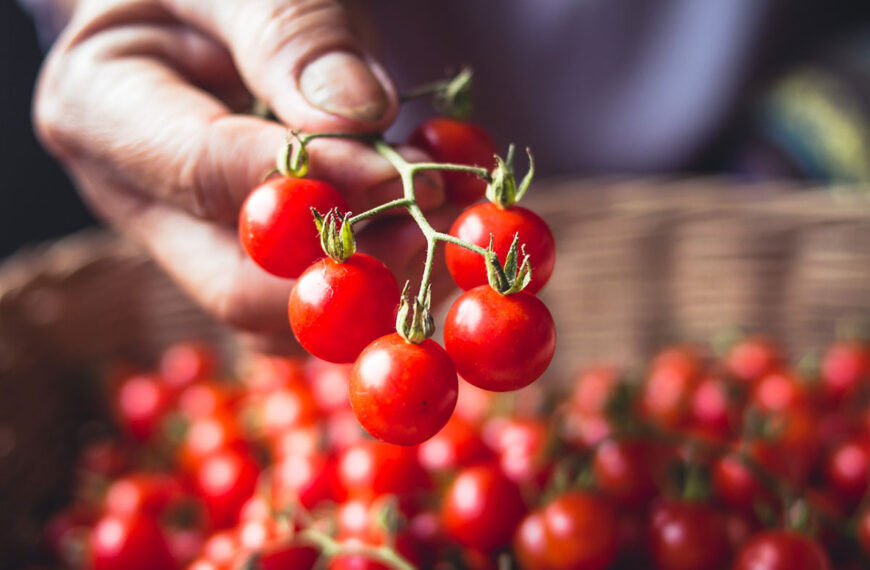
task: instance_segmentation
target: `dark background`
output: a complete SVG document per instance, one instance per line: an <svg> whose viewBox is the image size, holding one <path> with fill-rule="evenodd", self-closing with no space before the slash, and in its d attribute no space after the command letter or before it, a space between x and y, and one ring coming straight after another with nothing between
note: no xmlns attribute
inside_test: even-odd
<svg viewBox="0 0 870 570"><path fill-rule="evenodd" d="M1 0L0 5L0 258L5 257L23 245L55 238L94 223L91 217L59 165L43 151L33 132L30 115L32 91L42 54L32 22L14 0Z"/></svg>

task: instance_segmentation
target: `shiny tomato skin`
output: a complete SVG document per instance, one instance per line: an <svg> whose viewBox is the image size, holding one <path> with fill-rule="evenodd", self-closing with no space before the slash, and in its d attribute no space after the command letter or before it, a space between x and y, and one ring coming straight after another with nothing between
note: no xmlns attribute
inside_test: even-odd
<svg viewBox="0 0 870 570"><path fill-rule="evenodd" d="M409 144L421 149L431 156L435 161L483 167L491 171L496 165L494 157L497 152L495 143L490 135L482 128L474 124L445 117L435 117L421 124L410 136ZM443 171L442 175L444 179L447 198L452 204L465 205L473 203L483 197L486 190L486 182L478 177L469 173Z"/></svg>
<svg viewBox="0 0 870 570"><path fill-rule="evenodd" d="M864 440L855 438L840 443L832 449L824 466L826 479L829 487L847 504L857 504L868 489L868 478L870 478L870 444Z"/></svg>
<svg viewBox="0 0 870 570"><path fill-rule="evenodd" d="M167 474L155 473L132 473L120 479L113 481L106 492L104 509L107 513L123 516L144 514L157 518L161 516L170 505L182 498L182 489L179 481Z"/></svg>
<svg viewBox="0 0 870 570"><path fill-rule="evenodd" d="M581 491L568 491L558 496L543 508L543 515L548 551L547 559L552 569L579 570L603 570L611 566L617 555L619 539L618 517L616 511L605 498Z"/></svg>
<svg viewBox="0 0 870 570"><path fill-rule="evenodd" d="M221 450L202 460L195 473L195 494L203 501L211 528L225 528L235 525L238 521L242 506L254 494L260 472L259 466L247 451L230 448Z"/></svg>
<svg viewBox="0 0 870 570"><path fill-rule="evenodd" d="M703 503L671 500L663 502L655 506L650 517L648 532L648 539L653 559L660 570L714 570L724 568L729 556L729 545L727 529L724 518L711 506Z"/></svg>
<svg viewBox="0 0 870 570"><path fill-rule="evenodd" d="M107 515L97 522L91 534L89 544L91 568L95 570L174 570L177 566L173 559L164 533L154 518L140 514L128 516Z"/></svg>
<svg viewBox="0 0 870 570"><path fill-rule="evenodd" d="M143 374L129 377L124 380L119 387L117 395L117 418L128 434L138 441L147 441L159 435L161 426L161 421L171 405L171 395L168 387L156 376Z"/></svg>
<svg viewBox="0 0 870 570"><path fill-rule="evenodd" d="M865 342L849 341L843 341L829 347L822 359L821 368L821 388L822 394L829 403L836 404L852 396L870 381L870 348Z"/></svg>
<svg viewBox="0 0 870 570"><path fill-rule="evenodd" d="M831 570L831 565L827 555L823 549L815 540L792 531L782 530L768 530L757 534L745 544L738 553L732 570Z"/></svg>
<svg viewBox="0 0 870 570"><path fill-rule="evenodd" d="M766 374L774 371L781 365L782 355L778 346L768 338L760 336L750 336L739 341L730 348L724 360L727 370L738 380L747 384L752 384Z"/></svg>
<svg viewBox="0 0 870 570"><path fill-rule="evenodd" d="M312 207L322 214L326 214L330 209L337 208L343 215L347 210L347 204L339 192L328 184L315 180L281 177L268 180L251 192L241 207L239 221L239 238L246 252L260 267L277 276L287 278L297 278L310 264L324 255L311 211Z"/></svg>
<svg viewBox="0 0 870 570"><path fill-rule="evenodd" d="M519 567L524 570L552 570L547 558L548 552L548 541L542 513L536 510L528 514L519 525L514 536L513 545Z"/></svg>
<svg viewBox="0 0 870 570"><path fill-rule="evenodd" d="M374 340L391 332L394 328L400 293L396 280L388 268L378 259L362 253L356 253L342 263L327 257L319 259L306 269L296 282L290 294L288 310L291 327L298 341L313 356L334 363L352 363L364 348Z"/></svg>
<svg viewBox="0 0 870 570"><path fill-rule="evenodd" d="M373 440L363 440L342 451L339 455L337 465L337 478L342 492L349 497L373 499L384 494L392 494L402 497L410 497L430 487L430 479L418 460L418 449L413 447L396 446Z"/></svg>
<svg viewBox="0 0 870 570"><path fill-rule="evenodd" d="M504 475L495 464L485 464L471 467L461 471L446 490L441 509L441 520L446 533L454 540L464 547L475 549L490 550L510 542L517 527L526 512L525 505L518 486Z"/></svg>
<svg viewBox="0 0 870 570"><path fill-rule="evenodd" d="M445 350L429 338L418 344L411 343L393 332L376 340L364 349L354 365L349 386L351 405L360 423L371 436L394 445L415 445L427 440L444 426L453 412L457 401L458 381L453 363Z"/></svg>
<svg viewBox="0 0 870 570"><path fill-rule="evenodd" d="M661 463L656 456L656 451L649 441L627 439L603 442L594 451L592 462L592 470L599 488L603 493L620 506L630 509L643 508L658 492L658 483L656 465Z"/></svg>
<svg viewBox="0 0 870 570"><path fill-rule="evenodd" d="M501 295L486 284L466 292L455 301L447 315L444 328L445 346L459 373L466 381L480 388L499 392L519 389L539 378L549 366L555 352L556 334L554 322L545 304L532 294L522 291L509 295Z"/></svg>
<svg viewBox="0 0 870 570"><path fill-rule="evenodd" d="M515 205L505 208L489 202L473 206L465 211L453 222L449 234L484 248L488 247L491 233L493 237L493 246L499 261L503 263L515 236L518 232L520 245L525 245L525 253L529 255L532 278L525 291L536 293L548 282L554 269L556 253L554 237L547 223L531 210ZM445 253L448 269L457 285L466 290L488 283L486 268L482 256L470 250L448 243L445 248Z"/></svg>

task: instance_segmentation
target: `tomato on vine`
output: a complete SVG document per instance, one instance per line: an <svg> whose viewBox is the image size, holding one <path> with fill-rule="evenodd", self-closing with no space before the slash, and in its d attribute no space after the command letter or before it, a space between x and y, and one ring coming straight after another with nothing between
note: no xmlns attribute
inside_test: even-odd
<svg viewBox="0 0 870 570"><path fill-rule="evenodd" d="M611 566L616 557L619 540L617 512L605 498L583 491L568 491L559 495L545 506L542 512L547 544L547 560L552 570L603 570Z"/></svg>
<svg viewBox="0 0 870 570"><path fill-rule="evenodd" d="M341 212L347 211L347 204L339 192L328 184L315 180L286 177L276 177L265 182L250 193L241 208L239 220L239 234L242 245L250 257L265 270L279 277L296 278L314 261L325 255L321 247L319 236L312 218L311 208L324 212L337 208Z"/></svg>
<svg viewBox="0 0 870 570"><path fill-rule="evenodd" d="M517 205L505 207L488 202L473 206L462 213L454 222L449 232L452 236L485 249L489 244L491 234L493 249L500 260L506 257L516 234L530 259L532 280L526 288L529 293L536 293L550 280L555 264L555 240L549 227L543 219L532 211ZM448 270L459 287L468 290L487 283L487 272L483 258L479 254L454 244L447 243L445 249Z"/></svg>
<svg viewBox="0 0 870 570"><path fill-rule="evenodd" d="M91 567L95 570L174 570L176 566L169 549L166 537L155 519L143 514L135 514L128 516L121 516L110 514L101 519L94 527L90 537L89 546Z"/></svg>
<svg viewBox="0 0 870 570"><path fill-rule="evenodd" d="M453 362L444 349L429 338L417 344L407 341L395 332L375 340L362 351L353 367L349 387L351 405L361 425L375 438L397 445L413 445L428 440L445 425L455 408L458 390L458 382Z"/></svg>
<svg viewBox="0 0 870 570"><path fill-rule="evenodd" d="M498 150L489 133L477 125L445 117L435 117L423 123L411 134L408 143L426 152L436 161L483 167L490 171L495 165L494 156ZM444 172L443 176L448 200L454 204L467 205L475 202L484 196L486 188L486 182L473 174L462 172Z"/></svg>
<svg viewBox="0 0 870 570"><path fill-rule="evenodd" d="M671 500L662 502L655 506L650 517L648 535L652 558L660 570L690 570L699 569L712 570L724 568L729 558L729 546L727 530L724 519L714 507L700 502Z"/></svg>
<svg viewBox="0 0 870 570"><path fill-rule="evenodd" d="M504 296L487 285L482 285L464 293L451 307L446 318L444 329L445 346L459 373L466 381L478 387L493 391L508 391L522 388L540 377L549 365L555 352L556 334L553 319L543 302L529 293L522 291Z"/></svg>
<svg viewBox="0 0 870 570"><path fill-rule="evenodd" d="M291 291L288 310L291 327L298 341L313 356L333 363L352 363L369 343L393 331L400 294L398 284L389 269L379 260L363 253L356 253L342 262L327 257L318 260L302 273Z"/></svg>
<svg viewBox="0 0 870 570"><path fill-rule="evenodd" d="M769 530L757 534L745 544L737 555L733 568L735 570L831 570L831 565L827 555L819 543L813 539L793 531L783 530Z"/></svg>

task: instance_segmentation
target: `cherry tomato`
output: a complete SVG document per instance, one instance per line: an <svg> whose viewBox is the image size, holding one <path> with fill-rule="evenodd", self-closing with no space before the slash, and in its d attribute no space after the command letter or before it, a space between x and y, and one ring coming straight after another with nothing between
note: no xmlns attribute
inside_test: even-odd
<svg viewBox="0 0 870 570"><path fill-rule="evenodd" d="M273 437L293 427L311 425L317 418L318 410L309 386L304 383L300 382L286 385L270 392L261 398L256 399L253 407L259 418L261 429L268 435Z"/></svg>
<svg viewBox="0 0 870 570"><path fill-rule="evenodd" d="M641 415L649 421L667 429L676 429L684 423L688 415L691 397L697 383L700 366L695 355L689 349L673 348L659 354L653 363L639 394Z"/></svg>
<svg viewBox="0 0 870 570"><path fill-rule="evenodd" d="M503 263L516 234L519 234L519 243L525 246L525 253L529 255L532 279L526 289L530 293L535 293L545 286L552 274L555 263L555 240L549 227L544 220L532 211L517 205L504 208L492 203L482 203L465 210L454 222L449 233L465 241L484 248L488 247L491 234L493 239L493 247L499 261ZM448 243L445 248L445 253L448 269L457 285L466 290L488 283L485 263L481 255L460 246Z"/></svg>
<svg viewBox="0 0 870 570"><path fill-rule="evenodd" d="M413 445L428 440L446 424L456 405L458 386L456 373L453 363L445 350L431 339L415 344L407 341L397 334L393 333L378 339L365 348L353 366L349 388L351 405L361 425L375 438L397 445Z"/></svg>
<svg viewBox="0 0 870 570"><path fill-rule="evenodd" d="M496 146L490 135L480 127L473 124L444 117L436 117L421 124L412 134L409 139L409 144L425 151L436 161L484 167L491 171L496 165L494 157L497 152ZM468 205L482 198L486 190L486 182L473 174L468 173L443 171L443 175L447 197L450 202L460 205Z"/></svg>
<svg viewBox="0 0 870 570"><path fill-rule="evenodd" d="M525 570L551 570L548 560L549 547L546 530L542 513L536 510L529 513L521 522L515 533L513 544L519 566Z"/></svg>
<svg viewBox="0 0 870 570"><path fill-rule="evenodd" d="M165 535L154 518L139 514L125 517L110 515L105 516L96 524L90 537L90 545L91 568L95 570L176 570L176 564L173 559Z"/></svg>
<svg viewBox="0 0 870 570"><path fill-rule="evenodd" d="M139 441L149 440L158 434L161 426L161 422L172 402L167 388L158 377L151 375L137 375L128 378L120 385L117 397L117 413L119 421L131 436Z"/></svg>
<svg viewBox="0 0 870 570"><path fill-rule="evenodd" d="M637 508L642 507L657 494L658 488L656 465L664 463L656 460L654 447L649 442L638 440L604 441L594 452L592 467L596 482L603 493L620 505L629 508Z"/></svg>
<svg viewBox="0 0 870 570"><path fill-rule="evenodd" d="M808 405L808 397L805 389L800 380L794 375L783 372L775 372L766 375L757 380L750 398L750 402L763 412L780 412Z"/></svg>
<svg viewBox="0 0 870 570"><path fill-rule="evenodd" d="M428 475L418 461L418 452L417 448L395 446L372 440L361 441L345 450L338 457L338 479L345 493L353 497L370 499L386 494L394 494L398 496L409 496L428 487L430 483Z"/></svg>
<svg viewBox="0 0 870 570"><path fill-rule="evenodd" d="M616 560L619 539L618 518L615 510L606 499L586 492L578 491L568 491L558 496L545 506L543 514L547 545L547 557L550 567L556 570L605 570Z"/></svg>
<svg viewBox="0 0 870 570"><path fill-rule="evenodd" d="M316 507L321 502L338 498L336 469L334 460L320 454L294 455L286 457L272 467L272 483L274 503L282 508L292 506L298 502L305 508L310 510Z"/></svg>
<svg viewBox="0 0 870 570"><path fill-rule="evenodd" d="M185 473L193 473L205 458L222 449L241 446L245 445L237 422L230 416L224 413L217 414L193 419L189 424L183 440L177 451L178 462Z"/></svg>
<svg viewBox="0 0 870 570"><path fill-rule="evenodd" d="M733 345L725 357L725 364L732 375L742 382L750 384L778 368L782 361L782 355L778 346L772 340L759 336L751 336L741 340Z"/></svg>
<svg viewBox="0 0 870 570"><path fill-rule="evenodd" d="M231 448L219 451L203 460L197 470L195 480L196 494L203 500L212 528L224 528L236 524L242 506L254 493L260 472L259 467L249 453Z"/></svg>
<svg viewBox="0 0 870 570"><path fill-rule="evenodd" d="M770 500L768 492L755 476L737 455L723 455L714 462L713 469L713 485L715 493L720 500L730 507L743 513L749 514L754 513L755 506L760 502Z"/></svg>
<svg viewBox="0 0 870 570"><path fill-rule="evenodd" d="M866 441L859 439L851 439L837 445L831 452L825 464L825 473L828 484L838 496L847 503L856 504L867 491L870 474L870 446Z"/></svg>
<svg viewBox="0 0 870 570"><path fill-rule="evenodd" d="M468 468L459 473L445 493L441 510L441 519L446 532L456 541L464 547L489 550L508 543L526 511L518 486L504 475L496 465L488 464Z"/></svg>
<svg viewBox="0 0 870 570"><path fill-rule="evenodd" d="M160 373L165 382L175 390L180 390L196 381L207 380L211 379L216 369L217 358L213 348L202 342L186 342L176 344L170 347L163 353L160 363Z"/></svg>
<svg viewBox="0 0 870 570"><path fill-rule="evenodd" d="M251 192L242 206L239 221L239 234L242 245L250 257L265 270L280 277L296 278L314 261L324 256L311 211L313 206L321 215L336 207L342 213L347 211L346 202L338 191L328 184L314 180L281 177L268 180Z"/></svg>
<svg viewBox="0 0 870 570"><path fill-rule="evenodd" d="M532 417L521 417L503 416L490 419L483 427L484 438L492 449L498 454L498 461L504 473L511 479L519 483L527 483L546 478L546 473L550 465L547 449L549 441L548 425L545 420Z"/></svg>
<svg viewBox="0 0 870 570"><path fill-rule="evenodd" d="M653 559L660 570L713 570L726 567L729 552L728 536L725 521L713 507L702 503L682 501L665 501L654 507L650 518L648 536Z"/></svg>
<svg viewBox="0 0 870 570"><path fill-rule="evenodd" d="M471 384L491 391L508 391L522 388L540 377L549 365L555 352L556 334L553 319L543 302L536 297L523 291L509 295L501 295L486 284L466 292L455 301L447 315L444 328L445 346L460 375Z"/></svg>
<svg viewBox="0 0 870 570"><path fill-rule="evenodd" d="M440 431L430 439L419 446L419 455L420 463L427 469L431 471L447 471L468 465L479 460L486 458L490 455L477 429L469 422L455 413Z"/></svg>
<svg viewBox="0 0 870 570"><path fill-rule="evenodd" d="M596 366L584 370L578 377L572 391L571 405L574 410L586 414L606 414L609 403L616 393L620 380L619 376L615 369L604 366Z"/></svg>
<svg viewBox="0 0 870 570"><path fill-rule="evenodd" d="M181 498L182 494L180 483L170 475L155 473L134 473L113 482L106 492L105 505L105 512L120 516L131 516L137 514L145 514L156 518L160 517L171 504Z"/></svg>
<svg viewBox="0 0 870 570"><path fill-rule="evenodd" d="M732 395L729 384L725 381L714 376L707 376L696 386L691 396L689 407L689 423L692 430L700 435L709 437L724 441L730 438L736 429L738 422L738 407Z"/></svg>
<svg viewBox="0 0 870 570"><path fill-rule="evenodd" d="M240 547L237 533L231 530L225 530L211 535L205 543L202 552L202 558L220 568L229 568L236 557Z"/></svg>
<svg viewBox="0 0 870 570"><path fill-rule="evenodd" d="M854 396L870 379L870 347L864 342L849 341L837 343L829 348L823 357L821 365L821 388L824 397L831 403L838 403L849 397Z"/></svg>
<svg viewBox="0 0 870 570"><path fill-rule="evenodd" d="M374 340L391 332L394 328L400 293L398 285L390 270L378 259L362 253L356 253L342 263L327 257L318 260L302 273L291 291L288 310L291 327L298 341L311 354L329 362L352 363L364 348Z"/></svg>
<svg viewBox="0 0 870 570"><path fill-rule="evenodd" d="M782 530L769 530L757 534L738 552L733 570L830 570L831 565L825 552L815 540L792 531Z"/></svg>

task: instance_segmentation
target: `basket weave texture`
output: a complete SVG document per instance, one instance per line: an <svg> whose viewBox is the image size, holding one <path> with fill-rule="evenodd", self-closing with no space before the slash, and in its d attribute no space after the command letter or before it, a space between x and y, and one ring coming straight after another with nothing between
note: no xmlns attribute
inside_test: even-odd
<svg viewBox="0 0 870 570"><path fill-rule="evenodd" d="M557 321L558 349L550 374L554 381L567 381L580 364L603 361L626 365L641 363L663 344L676 340L706 341L725 327L738 326L776 336L794 356L830 341L837 323L870 317L870 201L858 193L840 193L781 185L747 186L712 179L565 181L539 184L523 202L551 224L558 244L557 267L551 282L542 293ZM223 347L231 343L231 333L191 303L139 248L108 232L97 231L74 235L53 244L21 252L0 265L0 556L0 566L16 567L37 542L43 512L63 499L71 481L70 468L81 424L94 410L81 383L93 366L121 357L150 362L171 342L196 337Z"/></svg>

